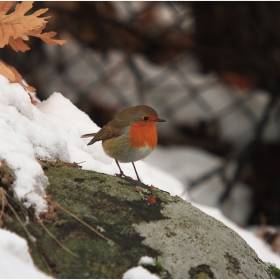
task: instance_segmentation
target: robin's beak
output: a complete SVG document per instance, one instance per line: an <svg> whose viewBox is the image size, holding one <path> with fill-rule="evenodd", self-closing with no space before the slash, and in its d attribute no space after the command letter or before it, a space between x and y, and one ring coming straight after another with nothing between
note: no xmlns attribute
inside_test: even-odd
<svg viewBox="0 0 280 280"><path fill-rule="evenodd" d="M166 122L166 120L159 118L154 121L158 122Z"/></svg>

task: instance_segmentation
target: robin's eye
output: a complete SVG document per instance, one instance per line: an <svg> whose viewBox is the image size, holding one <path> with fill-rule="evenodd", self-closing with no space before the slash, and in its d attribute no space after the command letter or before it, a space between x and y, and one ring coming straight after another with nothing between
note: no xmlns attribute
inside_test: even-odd
<svg viewBox="0 0 280 280"><path fill-rule="evenodd" d="M149 118L150 117L144 116L141 118L145 121L147 121Z"/></svg>

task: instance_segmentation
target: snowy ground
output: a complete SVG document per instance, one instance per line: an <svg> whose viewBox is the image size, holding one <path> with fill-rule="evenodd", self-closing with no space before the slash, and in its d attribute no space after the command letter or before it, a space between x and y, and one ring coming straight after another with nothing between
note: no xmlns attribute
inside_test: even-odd
<svg viewBox="0 0 280 280"><path fill-rule="evenodd" d="M79 135L97 131L98 127L93 123L87 115L78 109L68 100L59 93L55 93L45 101L35 106L31 104L29 97L19 84L10 84L6 78L0 76L0 159L5 159L9 167L13 169L16 179L13 185L16 195L25 201L25 207L33 206L38 214L46 209L47 205L43 198L48 180L36 158L59 159L64 161L82 163L83 168L112 175L118 172L115 162L104 154L100 142L91 146L87 146L88 139L81 139ZM177 149L168 150L158 147L146 162L142 161L136 163L139 175L144 183L149 184L169 192L173 195L181 195L185 199L189 199L184 191L187 183L185 174L197 174L210 168L216 164L220 164L220 160L212 157L200 151L192 149L182 151ZM29 254L26 241L16 235L0 228L0 278L46 278L47 276L40 272L34 266ZM240 234L257 253L263 261L273 263L280 267L280 259L278 255L274 254L264 242L251 233L238 227L226 218L215 208L194 203L195 206L210 215L220 220ZM125 174L136 178L131 164L121 164ZM138 278L139 268L133 275ZM213 206L215 202L208 204ZM175 160L179 164L174 164ZM178 166L182 167L181 171ZM176 178L169 174L173 174Z"/></svg>

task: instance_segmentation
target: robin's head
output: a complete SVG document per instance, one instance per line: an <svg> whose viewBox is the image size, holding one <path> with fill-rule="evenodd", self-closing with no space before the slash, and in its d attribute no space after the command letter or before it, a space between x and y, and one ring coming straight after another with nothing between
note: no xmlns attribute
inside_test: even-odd
<svg viewBox="0 0 280 280"><path fill-rule="evenodd" d="M144 122L148 123L153 122L165 122L165 120L164 119L160 119L157 112L152 108L146 105L138 105L140 106L131 107L123 110L119 113L116 115L115 119L124 120L128 121L129 123L140 122Z"/></svg>

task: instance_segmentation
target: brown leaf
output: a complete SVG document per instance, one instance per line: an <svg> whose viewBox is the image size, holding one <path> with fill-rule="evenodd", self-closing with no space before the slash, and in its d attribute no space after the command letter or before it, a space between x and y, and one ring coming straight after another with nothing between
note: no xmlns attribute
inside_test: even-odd
<svg viewBox="0 0 280 280"><path fill-rule="evenodd" d="M36 89L34 87L30 86L26 86L22 81L22 77L14 67L7 65L4 61L0 60L0 75L2 75L9 79L10 82L13 83L18 83L25 89L31 92L34 92Z"/></svg>
<svg viewBox="0 0 280 280"><path fill-rule="evenodd" d="M16 52L20 51L24 52L30 49L22 40L28 41L30 36L38 37L48 44L54 45L58 44L62 45L62 44L66 43L66 40L57 40L50 38L57 34L55 32L41 33L45 27L47 22L46 19L50 17L44 17L40 18L38 17L47 11L49 9L40 9L32 14L25 16L25 13L29 11L33 6L33 2L26 1L16 5L15 10L11 13L7 15L6 14L13 5L6 2L0 2L0 48L3 48L4 46L9 44Z"/></svg>
<svg viewBox="0 0 280 280"><path fill-rule="evenodd" d="M28 94L30 98L31 103L34 105L38 104L39 103L28 91Z"/></svg>
<svg viewBox="0 0 280 280"><path fill-rule="evenodd" d="M25 52L25 51L31 49L23 42L22 38L19 38L15 39L11 37L10 38L9 43L10 47L12 47L16 52L20 51Z"/></svg>
<svg viewBox="0 0 280 280"><path fill-rule="evenodd" d="M14 1L3 1L2 3L1 1L0 10L0 14L6 14L10 9L14 3Z"/></svg>
<svg viewBox="0 0 280 280"><path fill-rule="evenodd" d="M51 37L55 36L58 33L51 31L53 32L46 32L38 35L34 35L34 36L39 38L45 42L46 43L52 45L58 45L56 44L62 45L67 42L65 41L67 40L60 40L52 39Z"/></svg>
<svg viewBox="0 0 280 280"><path fill-rule="evenodd" d="M156 196L153 194L152 194L148 196L147 199L150 203L152 205L156 204Z"/></svg>
<svg viewBox="0 0 280 280"><path fill-rule="evenodd" d="M253 88L253 84L251 80L249 78L245 77L242 76L232 72L225 72L221 74L221 76L222 80L228 84L233 87L237 87L243 89L248 90Z"/></svg>

